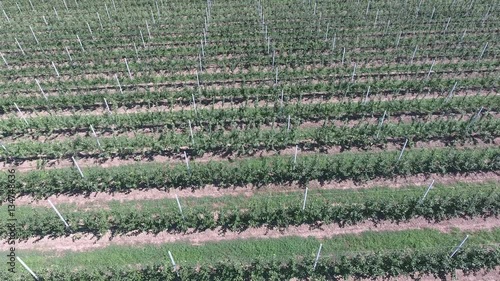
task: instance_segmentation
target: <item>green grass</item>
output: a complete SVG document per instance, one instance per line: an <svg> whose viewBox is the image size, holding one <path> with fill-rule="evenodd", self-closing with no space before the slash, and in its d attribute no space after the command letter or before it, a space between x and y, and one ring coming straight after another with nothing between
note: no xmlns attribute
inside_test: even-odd
<svg viewBox="0 0 500 281"><path fill-rule="evenodd" d="M194 266L200 264L212 264L219 261L239 261L243 263L258 258L283 260L295 256L314 257L318 249L320 243L323 243L322 257L347 255L360 252L381 251L389 251L449 249L450 253L468 233L470 237L464 247L472 247L485 244L497 246L500 241L500 228L496 228L491 231L465 232L455 231L445 234L435 230L410 230L391 232L366 232L359 235L342 235L327 239L290 237L275 239L256 239L234 240L206 243L202 245L193 245L181 242L158 245L134 246L112 246L102 249L79 253L73 252L55 253L18 250L17 254L35 271L50 268L65 268L69 269L117 267L152 264L158 262L170 263L167 251L171 251L177 264L184 266ZM79 245L77 240L75 246Z"/></svg>
<svg viewBox="0 0 500 281"><path fill-rule="evenodd" d="M217 211L221 209L231 209L235 208L244 209L251 206L260 205L265 201L269 206L289 206L295 204L301 204L304 196L304 191L257 191L250 197L242 195L215 197L191 197L179 198L183 209L186 213L191 209L203 209L208 208ZM409 186L397 189L386 187L379 187L363 189L332 190L310 189L308 193L308 204L313 204L318 200L330 202L334 204L345 204L362 203L368 200L382 198L400 200L407 198L416 197L420 198L425 192L428 186ZM102 202L86 202L83 206L72 203L63 203L55 205L62 214L83 212L82 209L89 210L108 209L119 211L127 211L131 209L139 211L153 210L165 212L178 212L178 207L175 199L159 199L155 200L137 200L121 202L117 200ZM428 193L429 198L433 196L444 196L463 195L494 190L498 184L492 182L484 183L456 183L452 185L446 185L435 183L432 190ZM16 206L16 216L30 216L47 212L55 214L46 200L40 202L46 207ZM5 204L0 207L0 212L8 212Z"/></svg>

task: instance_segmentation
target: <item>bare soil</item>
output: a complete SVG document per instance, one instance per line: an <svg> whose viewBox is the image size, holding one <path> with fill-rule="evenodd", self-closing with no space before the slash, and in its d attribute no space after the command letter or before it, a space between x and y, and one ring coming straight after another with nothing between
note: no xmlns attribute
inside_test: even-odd
<svg viewBox="0 0 500 281"><path fill-rule="evenodd" d="M115 200L120 202L137 200L174 199L176 195L180 198L187 197L197 198L206 197L239 196L252 196L259 193L262 194L270 191L277 192L284 192L304 189L304 187L296 183L286 185L277 185L275 184L258 187L250 185L240 187L224 188L208 185L200 189L162 189L140 190L133 190L127 193L108 193L98 192L92 193L87 196L83 195L55 195L48 197L54 204L59 204L66 203L82 206ZM441 175L437 174L419 175L404 177L398 177L391 179L380 179L372 180L362 183L350 181L333 181L321 183L317 181L311 181L308 186L309 189L337 190L354 189L364 189L378 187L387 187L395 189L402 188L409 186L428 186L432 180L436 180L436 184L476 183L489 182L500 182L500 173L496 172L488 172L484 173L473 173L458 175ZM16 199L15 204L19 205L47 206L45 200L39 201L29 196L23 196Z"/></svg>
<svg viewBox="0 0 500 281"><path fill-rule="evenodd" d="M98 239L90 235L73 234L67 237L52 239L47 238L39 239L30 239L25 242L21 242L17 243L17 247L22 250L53 251L59 252L64 251L73 251L77 252L86 251L107 247L112 245L129 246L147 244L158 244L180 242L187 242L197 246L209 242L240 239L258 238L262 239L277 238L293 236L306 237L314 237L320 239L331 238L339 235L348 234L358 234L369 231L395 231L425 229L434 229L446 233L456 229L463 231L469 231L486 230L500 227L500 219L496 218L489 218L487 219L476 219L472 220L460 219L453 219L437 223L430 223L423 219L413 219L407 222L397 224L389 222L383 222L377 225L367 222L352 226L342 228L337 225L325 225L315 228L306 225L289 227L286 229L277 229L271 230L265 227L249 229L241 232L221 232L220 229L206 231L199 233L188 232L187 234L172 234L163 232L156 235L143 233L139 234L128 234L112 237L109 233ZM1 251L7 249L8 245L4 242Z"/></svg>

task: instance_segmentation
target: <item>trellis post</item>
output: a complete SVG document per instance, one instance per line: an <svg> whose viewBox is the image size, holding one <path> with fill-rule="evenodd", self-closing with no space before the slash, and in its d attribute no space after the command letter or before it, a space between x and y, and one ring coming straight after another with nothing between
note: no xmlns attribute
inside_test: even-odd
<svg viewBox="0 0 500 281"><path fill-rule="evenodd" d="M176 193L175 196L179 210L181 215L184 220L185 218L183 214L182 208L178 197ZM174 265L175 267L175 264Z"/></svg>
<svg viewBox="0 0 500 281"><path fill-rule="evenodd" d="M20 257L16 256L16 258L21 264L33 277L34 278L37 280L39 280L38 276L24 263Z"/></svg>
<svg viewBox="0 0 500 281"><path fill-rule="evenodd" d="M379 134L383 125L384 120L386 116L386 112L387 113L385 109L384 112L383 116L380 121L378 125L378 131L376 136L377 140L379 138Z"/></svg>
<svg viewBox="0 0 500 281"><path fill-rule="evenodd" d="M72 61L73 61L67 46L66 45L65 49L68 56L71 62Z"/></svg>
<svg viewBox="0 0 500 281"><path fill-rule="evenodd" d="M133 79L132 76L128 63L127 58L125 58L125 62L129 77L131 80Z"/></svg>
<svg viewBox="0 0 500 281"><path fill-rule="evenodd" d="M188 120L189 127L190 131L190 134L192 145L194 145L194 138L193 134L192 125L190 120Z"/></svg>
<svg viewBox="0 0 500 281"><path fill-rule="evenodd" d="M50 200L49 198L48 201L51 206L59 217L63 222L67 228L70 228L69 224L68 224L64 218L60 213L55 206Z"/></svg>
<svg viewBox="0 0 500 281"><path fill-rule="evenodd" d="M308 187L306 187L304 195L303 203L302 208L302 210L305 210L307 198L308 191Z"/></svg>
<svg viewBox="0 0 500 281"><path fill-rule="evenodd" d="M52 62L52 67L53 67L56 73L57 77L60 77L60 75L54 62L52 60L51 64Z"/></svg>
<svg viewBox="0 0 500 281"><path fill-rule="evenodd" d="M82 171L80 167L74 157L73 156L71 157L74 163L77 168L77 169L79 172L82 178L84 178L83 172Z"/></svg>
<svg viewBox="0 0 500 281"><path fill-rule="evenodd" d="M117 75L118 74L115 74L115 78L119 87L120 93L123 94L122 88L118 78Z"/></svg>
<svg viewBox="0 0 500 281"><path fill-rule="evenodd" d="M469 235L466 235L466 236L463 240L455 249L450 256L451 259L455 254L456 254L466 241L469 237Z"/></svg>
<svg viewBox="0 0 500 281"><path fill-rule="evenodd" d="M25 53L22 47L16 37L15 40L17 44L23 55L25 55Z"/></svg>
<svg viewBox="0 0 500 281"><path fill-rule="evenodd" d="M38 45L39 45L39 41L36 36L34 32L32 26L31 28L31 24L29 27L34 38L37 44Z"/></svg>
<svg viewBox="0 0 500 281"><path fill-rule="evenodd" d="M24 121L26 124L27 125L29 125L25 117L16 103L14 101L14 104L17 110L21 116L21 117Z"/></svg>
<svg viewBox="0 0 500 281"><path fill-rule="evenodd" d="M100 142L96 133L93 127L93 125L90 125L91 130L93 134L96 139L96 141L99 147L102 148Z"/></svg>
<svg viewBox="0 0 500 281"><path fill-rule="evenodd" d="M397 160L397 162L399 162L403 155L405 149L408 142L408 139L406 139L406 140L403 147Z"/></svg>
<svg viewBox="0 0 500 281"><path fill-rule="evenodd" d="M433 187L434 181L433 179L431 183L428 187L422 198L420 199L418 203L419 203L419 204L423 202L431 188Z"/></svg>
<svg viewBox="0 0 500 281"><path fill-rule="evenodd" d="M317 253L313 267L313 271L314 271L317 265L320 255L322 248L322 243L321 243Z"/></svg>
<svg viewBox="0 0 500 281"><path fill-rule="evenodd" d="M35 81L43 95L46 100L48 100L48 99L38 80L39 79L35 79Z"/></svg>
<svg viewBox="0 0 500 281"><path fill-rule="evenodd" d="M176 264L170 251L168 251L168 254L174 270L176 273L178 277L179 275L179 274L177 270Z"/></svg>

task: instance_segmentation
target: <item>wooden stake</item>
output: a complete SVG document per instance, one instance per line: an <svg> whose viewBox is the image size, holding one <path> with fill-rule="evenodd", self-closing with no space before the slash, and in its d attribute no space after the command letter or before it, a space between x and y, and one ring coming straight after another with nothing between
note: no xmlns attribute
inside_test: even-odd
<svg viewBox="0 0 500 281"><path fill-rule="evenodd" d="M398 49L398 45L399 46L402 33L402 31L400 31L397 41L396 46L395 48Z"/></svg>
<svg viewBox="0 0 500 281"><path fill-rule="evenodd" d="M65 47L66 52L70 60L71 62L72 60L72 58L69 52L68 47Z"/></svg>
<svg viewBox="0 0 500 281"><path fill-rule="evenodd" d="M115 2L116 1L112 0L112 1L113 6L116 12L117 9L115 3Z"/></svg>
<svg viewBox="0 0 500 281"><path fill-rule="evenodd" d="M32 11L35 11L33 4L31 0L29 0L30 5L32 9Z"/></svg>
<svg viewBox="0 0 500 281"><path fill-rule="evenodd" d="M384 119L385 121L386 113L387 113L385 109L383 116L380 121L378 127L378 131L376 136L377 140L379 138L379 134L381 129L383 125Z"/></svg>
<svg viewBox="0 0 500 281"><path fill-rule="evenodd" d="M471 126L475 123L480 116L481 113L484 108L483 105L478 112L478 113L474 115L471 119L470 123L467 125L466 129L467 133L470 127Z"/></svg>
<svg viewBox="0 0 500 281"><path fill-rule="evenodd" d="M151 39L151 35L149 25L147 21L148 20L145 20L148 33L148 37L150 41Z"/></svg>
<svg viewBox="0 0 500 281"><path fill-rule="evenodd" d="M101 30L102 31L103 31L103 27L101 19L99 14L97 11L97 15Z"/></svg>
<svg viewBox="0 0 500 281"><path fill-rule="evenodd" d="M432 14L431 13L431 18L430 18L432 21L435 11L435 7L433 7Z"/></svg>
<svg viewBox="0 0 500 281"><path fill-rule="evenodd" d="M178 273L176 265L172 255L170 251L168 251L168 254L170 259L175 272L177 273L177 276L179 276L179 273Z"/></svg>
<svg viewBox="0 0 500 281"><path fill-rule="evenodd" d="M445 35L446 33L451 19L451 17L449 17L447 23L443 32Z"/></svg>
<svg viewBox="0 0 500 281"><path fill-rule="evenodd" d="M58 13L55 7L53 7L53 9L55 13L57 19L60 20Z"/></svg>
<svg viewBox="0 0 500 281"><path fill-rule="evenodd" d="M125 58L125 62L129 77L131 80L133 79L131 73L127 60L127 58Z"/></svg>
<svg viewBox="0 0 500 281"><path fill-rule="evenodd" d="M42 15L42 17L46 25L48 25L48 23L44 15Z"/></svg>
<svg viewBox="0 0 500 281"><path fill-rule="evenodd" d="M17 110L21 116L21 117L24 121L26 124L27 125L29 125L25 117L16 103L14 101L14 104Z"/></svg>
<svg viewBox="0 0 500 281"><path fill-rule="evenodd" d="M289 114L288 116L287 131L288 133L290 130L291 117Z"/></svg>
<svg viewBox="0 0 500 281"><path fill-rule="evenodd" d="M53 61L52 60L52 65L56 73L57 77L60 77L59 73Z"/></svg>
<svg viewBox="0 0 500 281"><path fill-rule="evenodd" d="M90 125L91 130L93 134L96 139L96 141L99 147L102 148L102 147L99 140L97 135L92 125Z"/></svg>
<svg viewBox="0 0 500 281"><path fill-rule="evenodd" d="M76 35L77 37L77 39L80 45L83 52L85 52L85 50L81 41L78 35Z"/></svg>
<svg viewBox="0 0 500 281"><path fill-rule="evenodd" d="M368 100L368 96L370 91L370 85L369 85L365 96L365 100L364 100L363 104L366 104Z"/></svg>
<svg viewBox="0 0 500 281"><path fill-rule="evenodd" d="M369 0L367 6L365 14L365 16L368 14L370 6L371 0Z"/></svg>
<svg viewBox="0 0 500 281"><path fill-rule="evenodd" d="M203 59L205 55L203 43L203 39L200 40L201 43L200 46L201 44L201 48Z"/></svg>
<svg viewBox="0 0 500 281"><path fill-rule="evenodd" d="M28 272L32 275L35 280L39 280L39 279L35 273L23 262L19 256L16 256L16 258Z"/></svg>
<svg viewBox="0 0 500 281"><path fill-rule="evenodd" d="M397 160L397 162L399 162L403 155L403 153L405 149L408 142L408 139L406 139L406 140L403 147Z"/></svg>
<svg viewBox="0 0 500 281"><path fill-rule="evenodd" d="M189 158L187 156L186 151L184 151L184 156L188 172L188 173L190 176L191 172L189 164Z"/></svg>
<svg viewBox="0 0 500 281"><path fill-rule="evenodd" d="M55 206L50 200L49 198L48 201L51 206L59 217L63 222L67 228L71 227L69 225L60 213Z"/></svg>
<svg viewBox="0 0 500 281"><path fill-rule="evenodd" d="M39 44L39 42L31 26L31 24L29 27L34 38L37 44L38 46Z"/></svg>
<svg viewBox="0 0 500 281"><path fill-rule="evenodd" d="M462 242L457 246L450 256L451 259L455 254L456 254L466 241L469 237L469 235L466 235L466 236Z"/></svg>
<svg viewBox="0 0 500 281"><path fill-rule="evenodd" d="M107 110L110 115L111 113L111 111L106 99L105 97L104 99L105 105Z"/></svg>
<svg viewBox="0 0 500 281"><path fill-rule="evenodd" d="M158 20L160 20L160 10L158 5L158 1L155 1L158 15Z"/></svg>
<svg viewBox="0 0 500 281"><path fill-rule="evenodd" d="M411 64L413 64L413 61L416 53L418 49L418 45L416 45L416 46L413 53L410 63Z"/></svg>
<svg viewBox="0 0 500 281"><path fill-rule="evenodd" d="M344 65L345 51L345 47L343 47L342 61L342 65Z"/></svg>
<svg viewBox="0 0 500 281"><path fill-rule="evenodd" d="M115 73L115 78L119 87L121 95L122 94L123 94L122 88L118 78L116 74Z"/></svg>
<svg viewBox="0 0 500 281"><path fill-rule="evenodd" d="M64 5L67 11L69 11L67 4L65 0L63 0ZM30 2L31 2L31 1L30 0Z"/></svg>
<svg viewBox="0 0 500 281"><path fill-rule="evenodd" d="M17 39L16 37L15 40L17 44L23 55L25 55L25 53L18 40Z"/></svg>
<svg viewBox="0 0 500 281"><path fill-rule="evenodd" d="M453 93L456 87L458 82L455 82L455 83L446 99L445 100L444 102L448 102L453 96Z"/></svg>
<svg viewBox="0 0 500 281"><path fill-rule="evenodd" d="M429 78L433 68L435 64L435 59L434 59L431 66L429 70L426 78L428 79Z"/></svg>
<svg viewBox="0 0 500 281"><path fill-rule="evenodd" d="M329 28L330 23L327 23L327 26L325 34L325 41L328 40L328 36Z"/></svg>
<svg viewBox="0 0 500 281"><path fill-rule="evenodd" d="M419 204L423 202L431 188L433 187L434 181L433 179L431 183L428 187L422 198L420 199L418 203L419 203Z"/></svg>
<svg viewBox="0 0 500 281"><path fill-rule="evenodd" d="M105 7L107 15L109 20L111 21L111 19L110 14L106 3L105 6Z"/></svg>
<svg viewBox="0 0 500 281"><path fill-rule="evenodd" d="M176 193L175 196L179 210L181 215L184 220L185 218L183 214L182 208L178 197ZM174 265L175 267L175 264Z"/></svg>
<svg viewBox="0 0 500 281"><path fill-rule="evenodd" d="M194 144L194 138L193 134L192 125L190 120L188 120L189 127L190 131L190 135L192 143L193 146Z"/></svg>
<svg viewBox="0 0 500 281"><path fill-rule="evenodd" d="M136 59L140 58L139 57L138 54L138 50L136 45L134 41L133 45L134 43L134 48L136 55Z"/></svg>
<svg viewBox="0 0 500 281"><path fill-rule="evenodd" d="M278 67L276 67L275 72L275 83L277 86L278 82Z"/></svg>
<svg viewBox="0 0 500 281"><path fill-rule="evenodd" d="M39 82L38 79L35 79L35 81L43 95L46 100L48 100L48 99Z"/></svg>
<svg viewBox="0 0 500 281"><path fill-rule="evenodd" d="M92 39L94 39L93 33L91 28L88 22L86 22L86 24L91 35Z"/></svg>
<svg viewBox="0 0 500 281"><path fill-rule="evenodd" d="M82 178L84 178L84 177L83 173L78 164L73 156L71 157L74 163L77 168L77 169L79 172Z"/></svg>
<svg viewBox="0 0 500 281"><path fill-rule="evenodd" d="M4 15L8 23L10 23L10 19L7 15L4 9L2 9Z"/></svg>
<svg viewBox="0 0 500 281"><path fill-rule="evenodd" d="M332 43L332 51L334 51L336 44L336 34L335 32L334 37Z"/></svg>
<svg viewBox="0 0 500 281"><path fill-rule="evenodd" d="M3 60L5 65L8 67L9 66L3 54L1 52L0 55L1 56Z"/></svg>
<svg viewBox="0 0 500 281"><path fill-rule="evenodd" d="M322 244L321 243L318 251L317 254L313 267L313 271L314 271L317 265L318 259L319 261L320 253L322 248Z"/></svg>
<svg viewBox="0 0 500 281"><path fill-rule="evenodd" d="M5 146L2 142L0 142L0 146L7 152L7 148Z"/></svg>
<svg viewBox="0 0 500 281"><path fill-rule="evenodd" d="M307 197L308 189L308 187L306 187L306 190L305 190L303 203L302 210L305 210Z"/></svg>
<svg viewBox="0 0 500 281"><path fill-rule="evenodd" d="M488 46L488 42L486 42L486 43L482 50L481 54L479 58L479 60L482 59L483 56Z"/></svg>
<svg viewBox="0 0 500 281"><path fill-rule="evenodd" d="M140 30L140 34L144 49L145 47L146 49L145 41L143 35L142 30Z"/></svg>

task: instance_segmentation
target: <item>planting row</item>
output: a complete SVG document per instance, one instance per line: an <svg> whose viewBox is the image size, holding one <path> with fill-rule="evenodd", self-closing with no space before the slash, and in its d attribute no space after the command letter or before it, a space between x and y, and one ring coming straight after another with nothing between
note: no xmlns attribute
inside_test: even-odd
<svg viewBox="0 0 500 281"><path fill-rule="evenodd" d="M169 129L165 130L161 129L155 134L139 133L132 137L126 135L100 138L88 137L78 137L68 140L44 142L34 142L30 140L3 144L5 148L0 155L11 160L57 159L77 155L87 157L114 157L127 158L139 155L150 157L154 155L172 155L187 150L191 156L202 156L207 152L223 154L251 155L260 150L279 150L296 145L305 150L337 146L344 150L354 147L365 149L375 146L381 146L390 143L403 143L407 138L410 148L414 142L421 141L440 140L451 144L459 142L475 141L480 140L490 143L496 138L500 136L500 119L492 117L480 119L476 114L470 120L460 121L453 120L421 121L414 121L410 123L402 123L370 124L362 122L353 127L345 126L340 127L325 123L319 128L294 128L294 122L290 123L290 128L284 126L267 130L259 127L239 130L235 128L229 132L223 129L214 128L216 124L210 124L203 131L178 133Z"/></svg>
<svg viewBox="0 0 500 281"><path fill-rule="evenodd" d="M412 276L416 278L426 275L442 278L449 274L454 275L458 269L469 275L482 269L493 270L500 264L499 230L472 232L466 244L451 257L452 252L464 237L466 233L456 231L450 234L429 230L421 230L375 233L365 233L358 235L343 235L328 239L301 238L293 237L273 239L226 241L215 243L205 243L201 246L193 246L180 242L173 244L151 245L143 247L115 247L74 254L59 254L19 251L20 256L42 280L97 280L102 281L125 280L129 281L180 280L286 280L294 278L302 280L335 280L349 277L360 278ZM21 269L15 276L4 270L0 271L0 276L7 280L27 280L29 274ZM320 256L315 267L319 243L323 244ZM169 250L178 266L172 267L169 256Z"/></svg>
<svg viewBox="0 0 500 281"><path fill-rule="evenodd" d="M19 174L16 178L17 182L11 190L3 190L0 197L5 200L8 194L27 195L37 198L58 194L78 194L96 192L122 192L138 189L200 188L209 184L221 187L242 186L250 184L261 186L269 184L285 184L295 182L305 184L312 180L327 181L339 181L346 180L363 181L378 178L389 178L426 173L464 173L494 171L500 170L500 148L487 148L465 149L444 148L440 149L407 149L402 156L399 151L360 153L344 153L333 155L306 155L299 157L295 161L290 157L279 156L240 160L231 162L222 161L202 163L188 162L188 166L181 164L169 166L157 163L129 165L110 168L83 168L84 179L75 169L60 169L44 171L35 171ZM7 174L1 174L0 183L4 186L10 186Z"/></svg>
<svg viewBox="0 0 500 281"><path fill-rule="evenodd" d="M282 124L287 123L287 115L294 118L290 120L295 124L301 124L305 122L318 122L324 120L353 120L368 116L380 118L386 113L385 119L389 120L403 115L421 117L431 114L464 114L476 112L483 106L491 113L497 113L496 104L500 104L500 96L495 95L489 96L467 96L451 98L393 100L389 101L374 100L356 101L349 100L335 103L326 103L321 101L315 104L301 103L289 104L288 96L284 95L282 104L280 100L265 106L253 107L247 103L243 106L226 109L200 108L193 110L172 111L174 100L170 100L170 111L166 112L158 111L129 114L80 115L64 116L47 116L31 118L27 118L28 126L20 115L0 121L0 130L3 137L11 136L16 137L24 136L28 134L35 137L60 133L90 132L90 126L94 127L97 132L104 133L109 133L113 131L119 133L137 130L143 128L160 128L189 130L188 122L195 124L203 128L215 124L227 128L235 123L239 126L259 127L263 125ZM117 110L114 100L108 100L111 111ZM10 108L5 110L16 111L16 108Z"/></svg>
<svg viewBox="0 0 500 281"><path fill-rule="evenodd" d="M22 240L34 237L58 237L76 233L92 234L99 237L109 232L114 236L131 232L138 233L144 232L157 234L166 231L170 233L185 233L189 231L201 232L207 230L238 231L265 226L269 228L283 228L305 224L315 227L333 223L343 227L369 221L376 223L384 221L401 222L420 217L437 222L453 218L495 217L500 214L500 192L493 183L478 185L464 185L456 187L440 187L424 198L425 189L379 190L369 190L360 194L348 191L341 195L337 192L326 191L309 193L304 204L303 194L298 192L267 194L260 194L254 197L229 197L183 201L183 209L179 211L173 200L135 201L124 203L111 202L106 210L98 210L93 208L89 211L78 211L78 207L58 207L71 227L67 228L51 209L20 207L16 208L16 212L20 217L16 222L17 227L16 238ZM6 240L9 236L7 222L0 229L0 237Z"/></svg>

